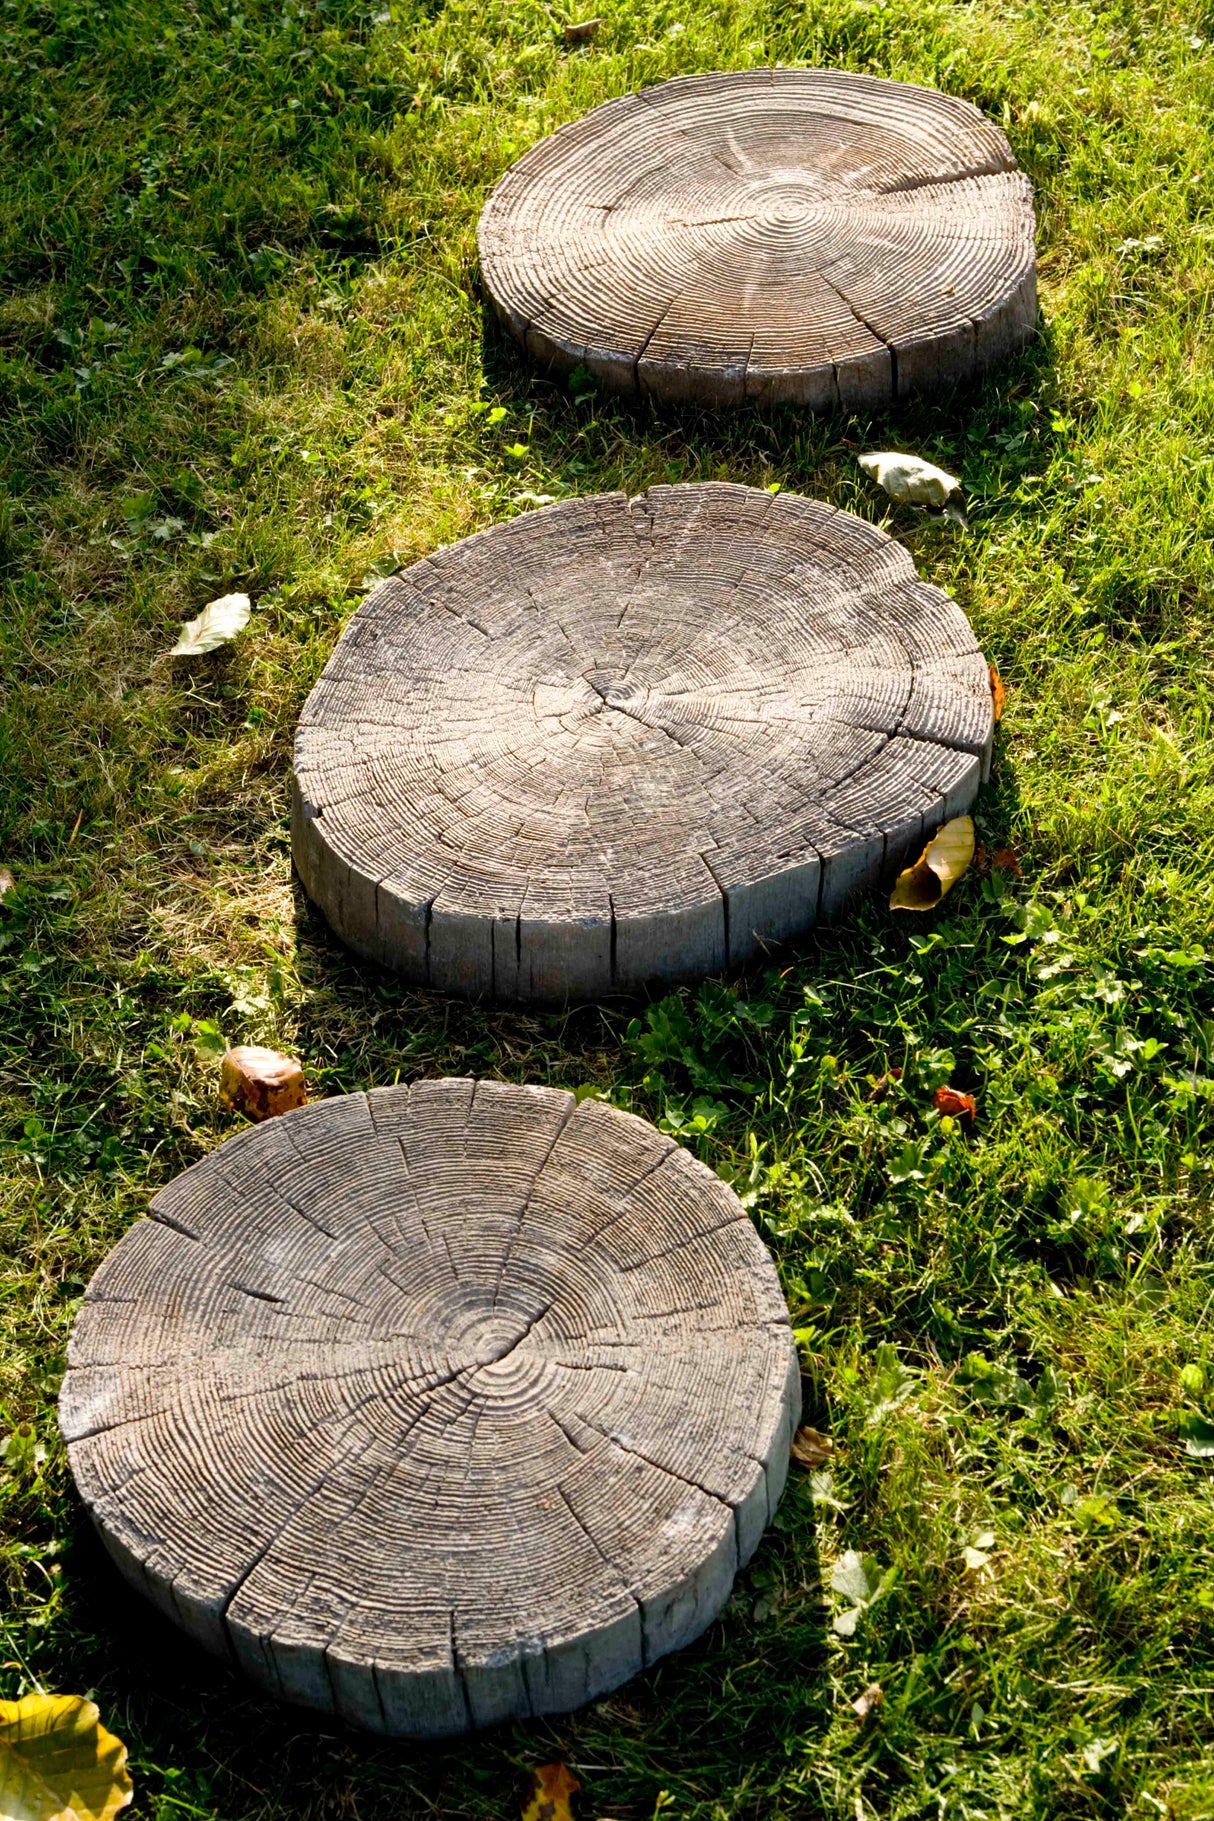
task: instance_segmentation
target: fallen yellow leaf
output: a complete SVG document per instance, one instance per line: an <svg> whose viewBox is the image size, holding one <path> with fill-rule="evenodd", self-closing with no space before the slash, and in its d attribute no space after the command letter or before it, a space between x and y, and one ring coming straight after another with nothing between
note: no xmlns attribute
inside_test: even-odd
<svg viewBox="0 0 1214 1821"><path fill-rule="evenodd" d="M581 1788L579 1780L566 1764L558 1762L537 1767L533 1772L527 1801L522 1811L522 1821L572 1821L570 1800Z"/></svg>
<svg viewBox="0 0 1214 1821"><path fill-rule="evenodd" d="M133 1790L126 1767L127 1747L101 1725L97 1705L77 1695L29 1695L15 1702L0 1702L0 1821L108 1821L131 1801Z"/></svg>
<svg viewBox="0 0 1214 1821"><path fill-rule="evenodd" d="M942 827L915 864L899 874L890 898L890 909L895 910L927 911L937 905L964 874L973 859L975 850L975 833L972 818L967 815L952 819Z"/></svg>

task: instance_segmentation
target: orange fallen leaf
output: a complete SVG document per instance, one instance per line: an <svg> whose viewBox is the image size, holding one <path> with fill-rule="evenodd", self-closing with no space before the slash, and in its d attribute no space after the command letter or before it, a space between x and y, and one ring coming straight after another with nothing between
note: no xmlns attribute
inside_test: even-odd
<svg viewBox="0 0 1214 1821"><path fill-rule="evenodd" d="M1004 847L999 849L991 856L990 865L992 869L1006 872L1017 877L1021 876L1021 869L1014 851L1009 847Z"/></svg>
<svg viewBox="0 0 1214 1821"><path fill-rule="evenodd" d="M257 1123L305 1104L307 1096L303 1069L296 1060L261 1046L250 1045L233 1047L224 1055L221 1065L220 1098L225 1106Z"/></svg>
<svg viewBox="0 0 1214 1821"><path fill-rule="evenodd" d="M883 1704L884 1696L880 1683L872 1683L852 1703L852 1708L861 1722L865 1721L871 1714Z"/></svg>
<svg viewBox="0 0 1214 1821"><path fill-rule="evenodd" d="M978 1110L976 1101L973 1095L945 1086L936 1089L933 1095L933 1103L942 1115L958 1119L971 1126Z"/></svg>
<svg viewBox="0 0 1214 1821"><path fill-rule="evenodd" d="M989 676L994 718L995 722L999 721L1003 713L1006 699L1005 688L998 671L994 665L989 665Z"/></svg>
<svg viewBox="0 0 1214 1821"><path fill-rule="evenodd" d="M527 1800L522 1811L522 1821L572 1821L570 1800L581 1788L580 1781L564 1762L542 1765L533 1771Z"/></svg>
<svg viewBox="0 0 1214 1821"><path fill-rule="evenodd" d="M890 910L926 911L938 904L968 869L975 855L975 833L972 817L965 815L947 821L926 847L916 863L899 874L890 898Z"/></svg>
<svg viewBox="0 0 1214 1821"><path fill-rule="evenodd" d="M793 1459L806 1468L813 1469L819 1468L829 1460L834 1451L833 1441L811 1426L805 1425L798 1429L792 1440L790 1453Z"/></svg>

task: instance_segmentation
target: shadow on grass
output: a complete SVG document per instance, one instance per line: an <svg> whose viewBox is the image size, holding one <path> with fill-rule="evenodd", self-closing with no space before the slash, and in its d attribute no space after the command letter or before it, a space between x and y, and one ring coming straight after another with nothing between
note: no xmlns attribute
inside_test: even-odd
<svg viewBox="0 0 1214 1821"><path fill-rule="evenodd" d="M825 1639L810 1500L804 1480L791 1487L775 1523L737 1583L726 1613L696 1642L582 1711L497 1727L469 1737L433 1742L380 1739L323 1716L265 1699L236 1672L199 1650L123 1581L82 1516L68 1554L68 1592L74 1643L68 1682L101 1692L109 1723L131 1741L143 1810L222 1809L237 1798L289 1788L300 1791L299 1814L389 1814L405 1813L502 1815L513 1812L512 1788L521 1792L527 1767L560 1756L581 1767L590 1797L583 1813L600 1812L593 1791L611 1777L610 1813L624 1821L648 1821L660 1788L677 1789L683 1778L727 1796L743 1777L759 1786L776 1781L791 1749L802 1747L829 1724Z"/></svg>
<svg viewBox="0 0 1214 1821"><path fill-rule="evenodd" d="M1040 455L1031 422L1051 409L1057 397L1056 341L1052 326L1042 321L1032 342L994 367L928 397L901 400L883 412L812 414L798 406L720 408L655 401L614 392L588 379L586 391L572 391L569 378L535 367L504 330L489 303L482 302L482 370L484 394L530 415L530 445L541 467L558 472L570 462L570 450L585 446L588 470L616 465L625 477L643 467L645 481L723 479L762 484L777 480L789 488L828 497L844 485L834 504L866 507L868 517L886 503L859 476L849 458L864 448L893 447L965 458L965 484L972 500L1003 497ZM601 480L583 489L576 467L564 477L572 492L600 490ZM914 515L903 515L896 534L926 522ZM981 512L975 530L980 535L986 515Z"/></svg>

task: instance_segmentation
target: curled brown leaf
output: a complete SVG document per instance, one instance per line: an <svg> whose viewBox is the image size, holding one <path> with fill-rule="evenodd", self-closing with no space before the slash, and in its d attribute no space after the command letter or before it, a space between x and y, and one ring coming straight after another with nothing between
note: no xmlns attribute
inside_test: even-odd
<svg viewBox="0 0 1214 1821"><path fill-rule="evenodd" d="M792 1458L807 1469L816 1469L825 1464L833 1455L834 1445L832 1440L810 1425L802 1425L793 1437L790 1450Z"/></svg>

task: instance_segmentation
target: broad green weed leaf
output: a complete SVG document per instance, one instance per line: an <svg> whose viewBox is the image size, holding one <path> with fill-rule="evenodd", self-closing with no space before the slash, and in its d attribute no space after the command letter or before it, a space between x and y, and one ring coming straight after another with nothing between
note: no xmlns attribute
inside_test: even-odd
<svg viewBox="0 0 1214 1821"><path fill-rule="evenodd" d="M868 1425L876 1424L893 1411L911 1395L918 1383L916 1375L903 1365L894 1347L888 1343L881 1343L873 1357L873 1374L868 1387Z"/></svg>
<svg viewBox="0 0 1214 1821"><path fill-rule="evenodd" d="M834 1592L860 1606L865 1605L873 1599L881 1582L882 1572L879 1562L872 1555L850 1550L842 1555L831 1571L831 1587Z"/></svg>
<svg viewBox="0 0 1214 1821"><path fill-rule="evenodd" d="M1214 1459L1214 1422L1197 1411L1184 1411L1179 1418L1179 1430L1185 1441L1185 1452L1190 1456L1202 1459Z"/></svg>

